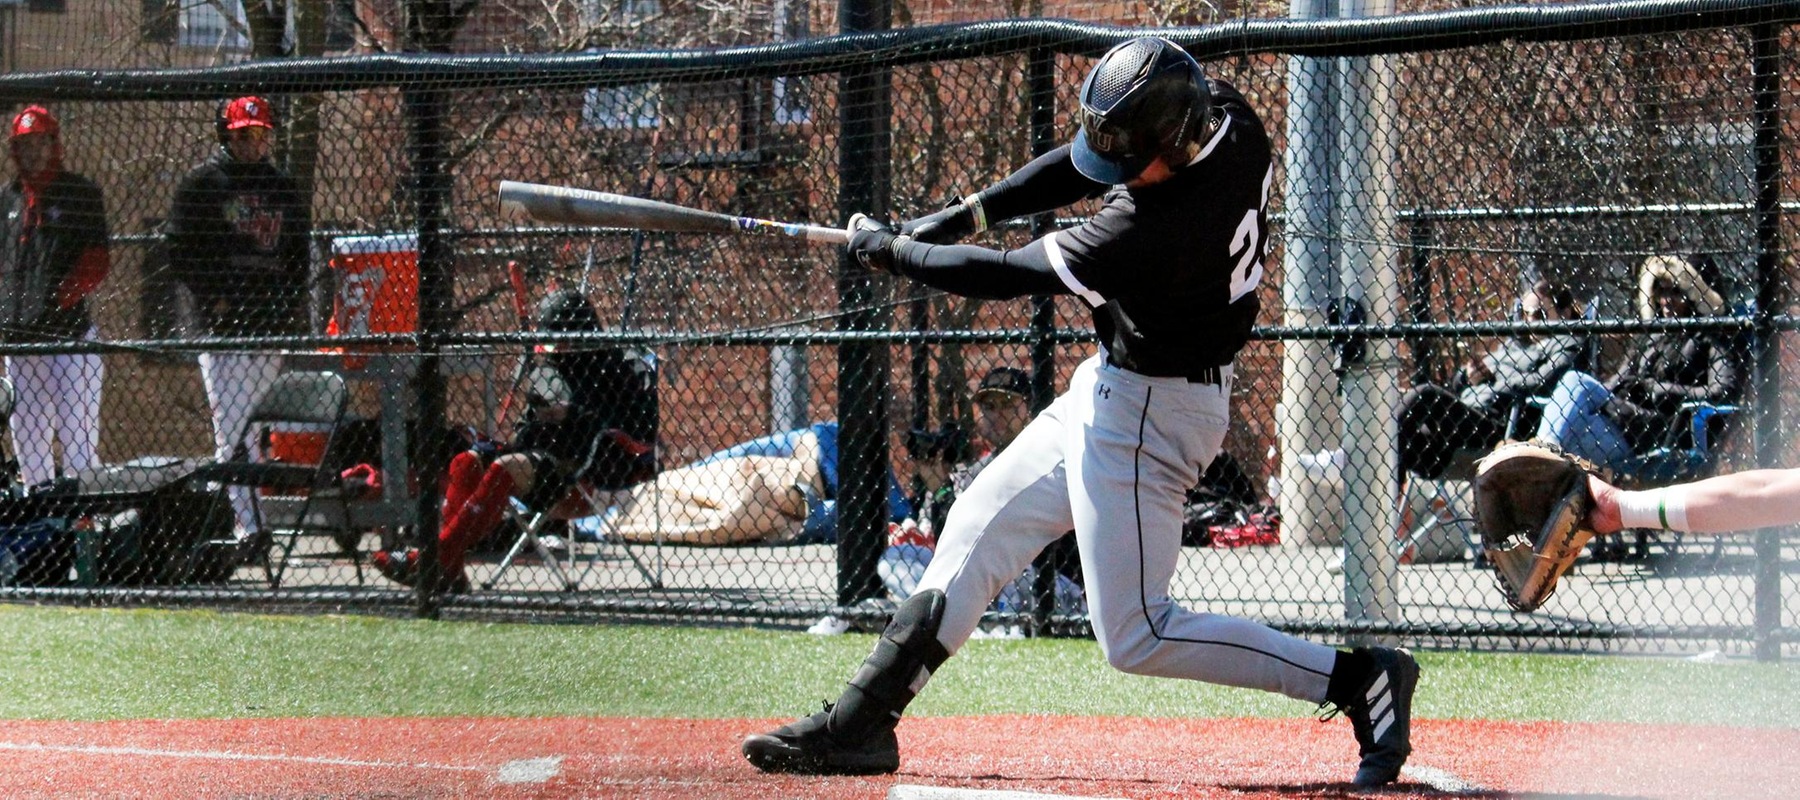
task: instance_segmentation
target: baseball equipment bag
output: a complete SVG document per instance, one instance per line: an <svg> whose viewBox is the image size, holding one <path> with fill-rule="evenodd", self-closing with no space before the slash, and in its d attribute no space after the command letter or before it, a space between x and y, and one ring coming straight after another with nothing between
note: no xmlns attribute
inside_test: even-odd
<svg viewBox="0 0 1800 800"><path fill-rule="evenodd" d="M1558 579L1573 563L1594 533L1585 523L1593 502L1586 476L1596 468L1549 443L1534 440L1503 443L1477 462L1473 488L1476 521L1485 553L1507 602L1517 611L1530 612L1541 606L1556 589Z"/></svg>
<svg viewBox="0 0 1800 800"><path fill-rule="evenodd" d="M40 518L29 523L0 525L0 586L61 586L67 584L75 561L74 538L65 519Z"/></svg>

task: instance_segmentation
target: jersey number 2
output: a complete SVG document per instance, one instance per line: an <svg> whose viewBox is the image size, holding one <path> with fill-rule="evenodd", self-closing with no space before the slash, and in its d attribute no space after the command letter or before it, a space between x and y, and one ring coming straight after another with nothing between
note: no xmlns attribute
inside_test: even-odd
<svg viewBox="0 0 1800 800"><path fill-rule="evenodd" d="M1260 207L1247 210L1235 232L1230 247L1230 254L1238 259L1232 274L1229 302L1234 302L1257 287L1263 275L1261 239L1262 235L1261 219L1266 207L1273 170L1272 164L1265 176Z"/></svg>

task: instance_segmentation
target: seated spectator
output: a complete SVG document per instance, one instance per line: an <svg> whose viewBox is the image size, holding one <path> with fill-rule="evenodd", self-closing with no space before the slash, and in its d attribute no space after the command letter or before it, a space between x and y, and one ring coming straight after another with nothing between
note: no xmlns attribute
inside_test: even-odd
<svg viewBox="0 0 1800 800"><path fill-rule="evenodd" d="M877 571L896 602L910 597L933 554L937 536L955 499L1031 421L1031 379L1024 370L1000 366L987 373L974 391L976 441L970 441L955 425L946 425L933 435L917 431L910 437L919 491L917 520L906 520L894 527ZM1045 551L1059 553L1055 586L1056 605L1066 612L1085 613L1080 569L1071 532ZM991 607L1001 611L1019 611L1031 608L1037 569L1030 568L1002 589ZM1012 636L1008 631L977 630L976 636ZM814 626L814 632L834 632L827 619Z"/></svg>
<svg viewBox="0 0 1800 800"><path fill-rule="evenodd" d="M1561 376L1576 365L1582 348L1581 338L1567 333L1540 336L1524 333L1503 340L1483 358L1465 363L1449 387L1428 383L1416 386L1404 396L1397 419L1400 469L1432 480L1442 477L1457 451L1485 451L1504 438L1511 406L1524 398L1548 393ZM1578 317L1574 296L1568 287L1540 279L1519 297L1519 314L1524 321L1556 321Z"/></svg>
<svg viewBox="0 0 1800 800"><path fill-rule="evenodd" d="M1740 391L1740 366L1728 336L1712 332L1670 331L1644 334L1633 341L1619 370L1604 382L1582 372L1569 372L1559 381L1548 402L1536 435L1603 466L1618 470L1628 467L1632 456L1660 447L1678 420L1678 408L1687 401L1731 402ZM1703 256L1690 259L1657 255L1645 261L1639 277L1638 300L1640 318L1683 318L1727 313L1726 303L1717 289L1721 279L1712 260Z"/></svg>
<svg viewBox="0 0 1800 800"><path fill-rule="evenodd" d="M976 407L974 440L954 425L946 425L935 434L915 430L910 438L920 452L912 452L919 484L917 492L918 524L925 533L932 536L941 529L951 502L992 460L999 451L1016 438L1033 416L1030 407L1031 384L1029 375L1022 370L1010 367L997 367L986 374L972 396Z"/></svg>
<svg viewBox="0 0 1800 800"><path fill-rule="evenodd" d="M543 349L548 374L535 375L527 389L527 415L512 446L503 450L485 448L461 452L450 461L437 549L444 589L462 593L469 589L463 561L468 548L497 528L510 497L516 497L532 509L553 509L566 499L577 480L598 489L621 489L645 480L655 473L653 448L658 426L655 370L647 355L615 347L590 349L565 345ZM596 332L604 330L596 313L579 292L564 289L547 297L539 306L538 329L547 332ZM419 550L377 552L370 560L386 577L409 586L418 580Z"/></svg>

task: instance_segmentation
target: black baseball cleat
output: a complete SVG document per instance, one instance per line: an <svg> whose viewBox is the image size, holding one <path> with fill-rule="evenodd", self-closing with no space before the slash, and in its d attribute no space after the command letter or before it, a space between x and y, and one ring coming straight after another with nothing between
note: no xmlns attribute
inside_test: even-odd
<svg viewBox="0 0 1800 800"><path fill-rule="evenodd" d="M742 751L752 765L764 772L816 775L868 775L892 773L898 769L899 761L897 738L892 728L884 728L862 742L842 742L827 729L832 705L828 703L823 711L763 734L752 735L743 742Z"/></svg>
<svg viewBox="0 0 1800 800"><path fill-rule="evenodd" d="M1396 781L1410 753L1410 719L1411 703L1420 670L1414 658L1403 648L1372 647L1364 650L1374 663L1374 669L1353 704L1339 709L1349 717L1358 743L1361 760L1353 781L1357 787L1377 787Z"/></svg>

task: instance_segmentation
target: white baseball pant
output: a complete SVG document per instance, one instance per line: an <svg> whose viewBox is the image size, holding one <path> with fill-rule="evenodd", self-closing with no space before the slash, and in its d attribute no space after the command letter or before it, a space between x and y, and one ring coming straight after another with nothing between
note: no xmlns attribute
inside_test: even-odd
<svg viewBox="0 0 1800 800"><path fill-rule="evenodd" d="M937 638L953 653L968 639L995 593L1024 569L1040 550L1071 528L1076 531L1094 634L1108 662L1121 671L1272 691L1310 702L1322 702L1337 653L1332 648L1287 635L1255 622L1185 609L1169 598L1168 587L1179 560L1184 496L1220 449L1229 424L1230 368L1224 368L1223 386L1144 376L1105 364L1097 355L1077 367L1068 390L1033 421L955 501L919 588L944 590L947 605Z"/></svg>
<svg viewBox="0 0 1800 800"><path fill-rule="evenodd" d="M16 406L10 420L14 450L25 486L35 486L58 476L53 455L53 439L62 445L64 471L71 473L96 467L104 367L101 355L87 353L34 356L10 356L5 359L6 369L15 386ZM83 338L92 341L98 334L92 327Z"/></svg>
<svg viewBox="0 0 1800 800"><path fill-rule="evenodd" d="M199 360L205 391L211 411L215 443L215 457L220 460L230 459L240 442L246 447L252 460L261 460L261 453L249 436L241 438L250 413L279 375L282 362L280 355L234 353L201 353ZM252 487L233 487L228 489L238 533L249 532L255 527L254 495Z"/></svg>

